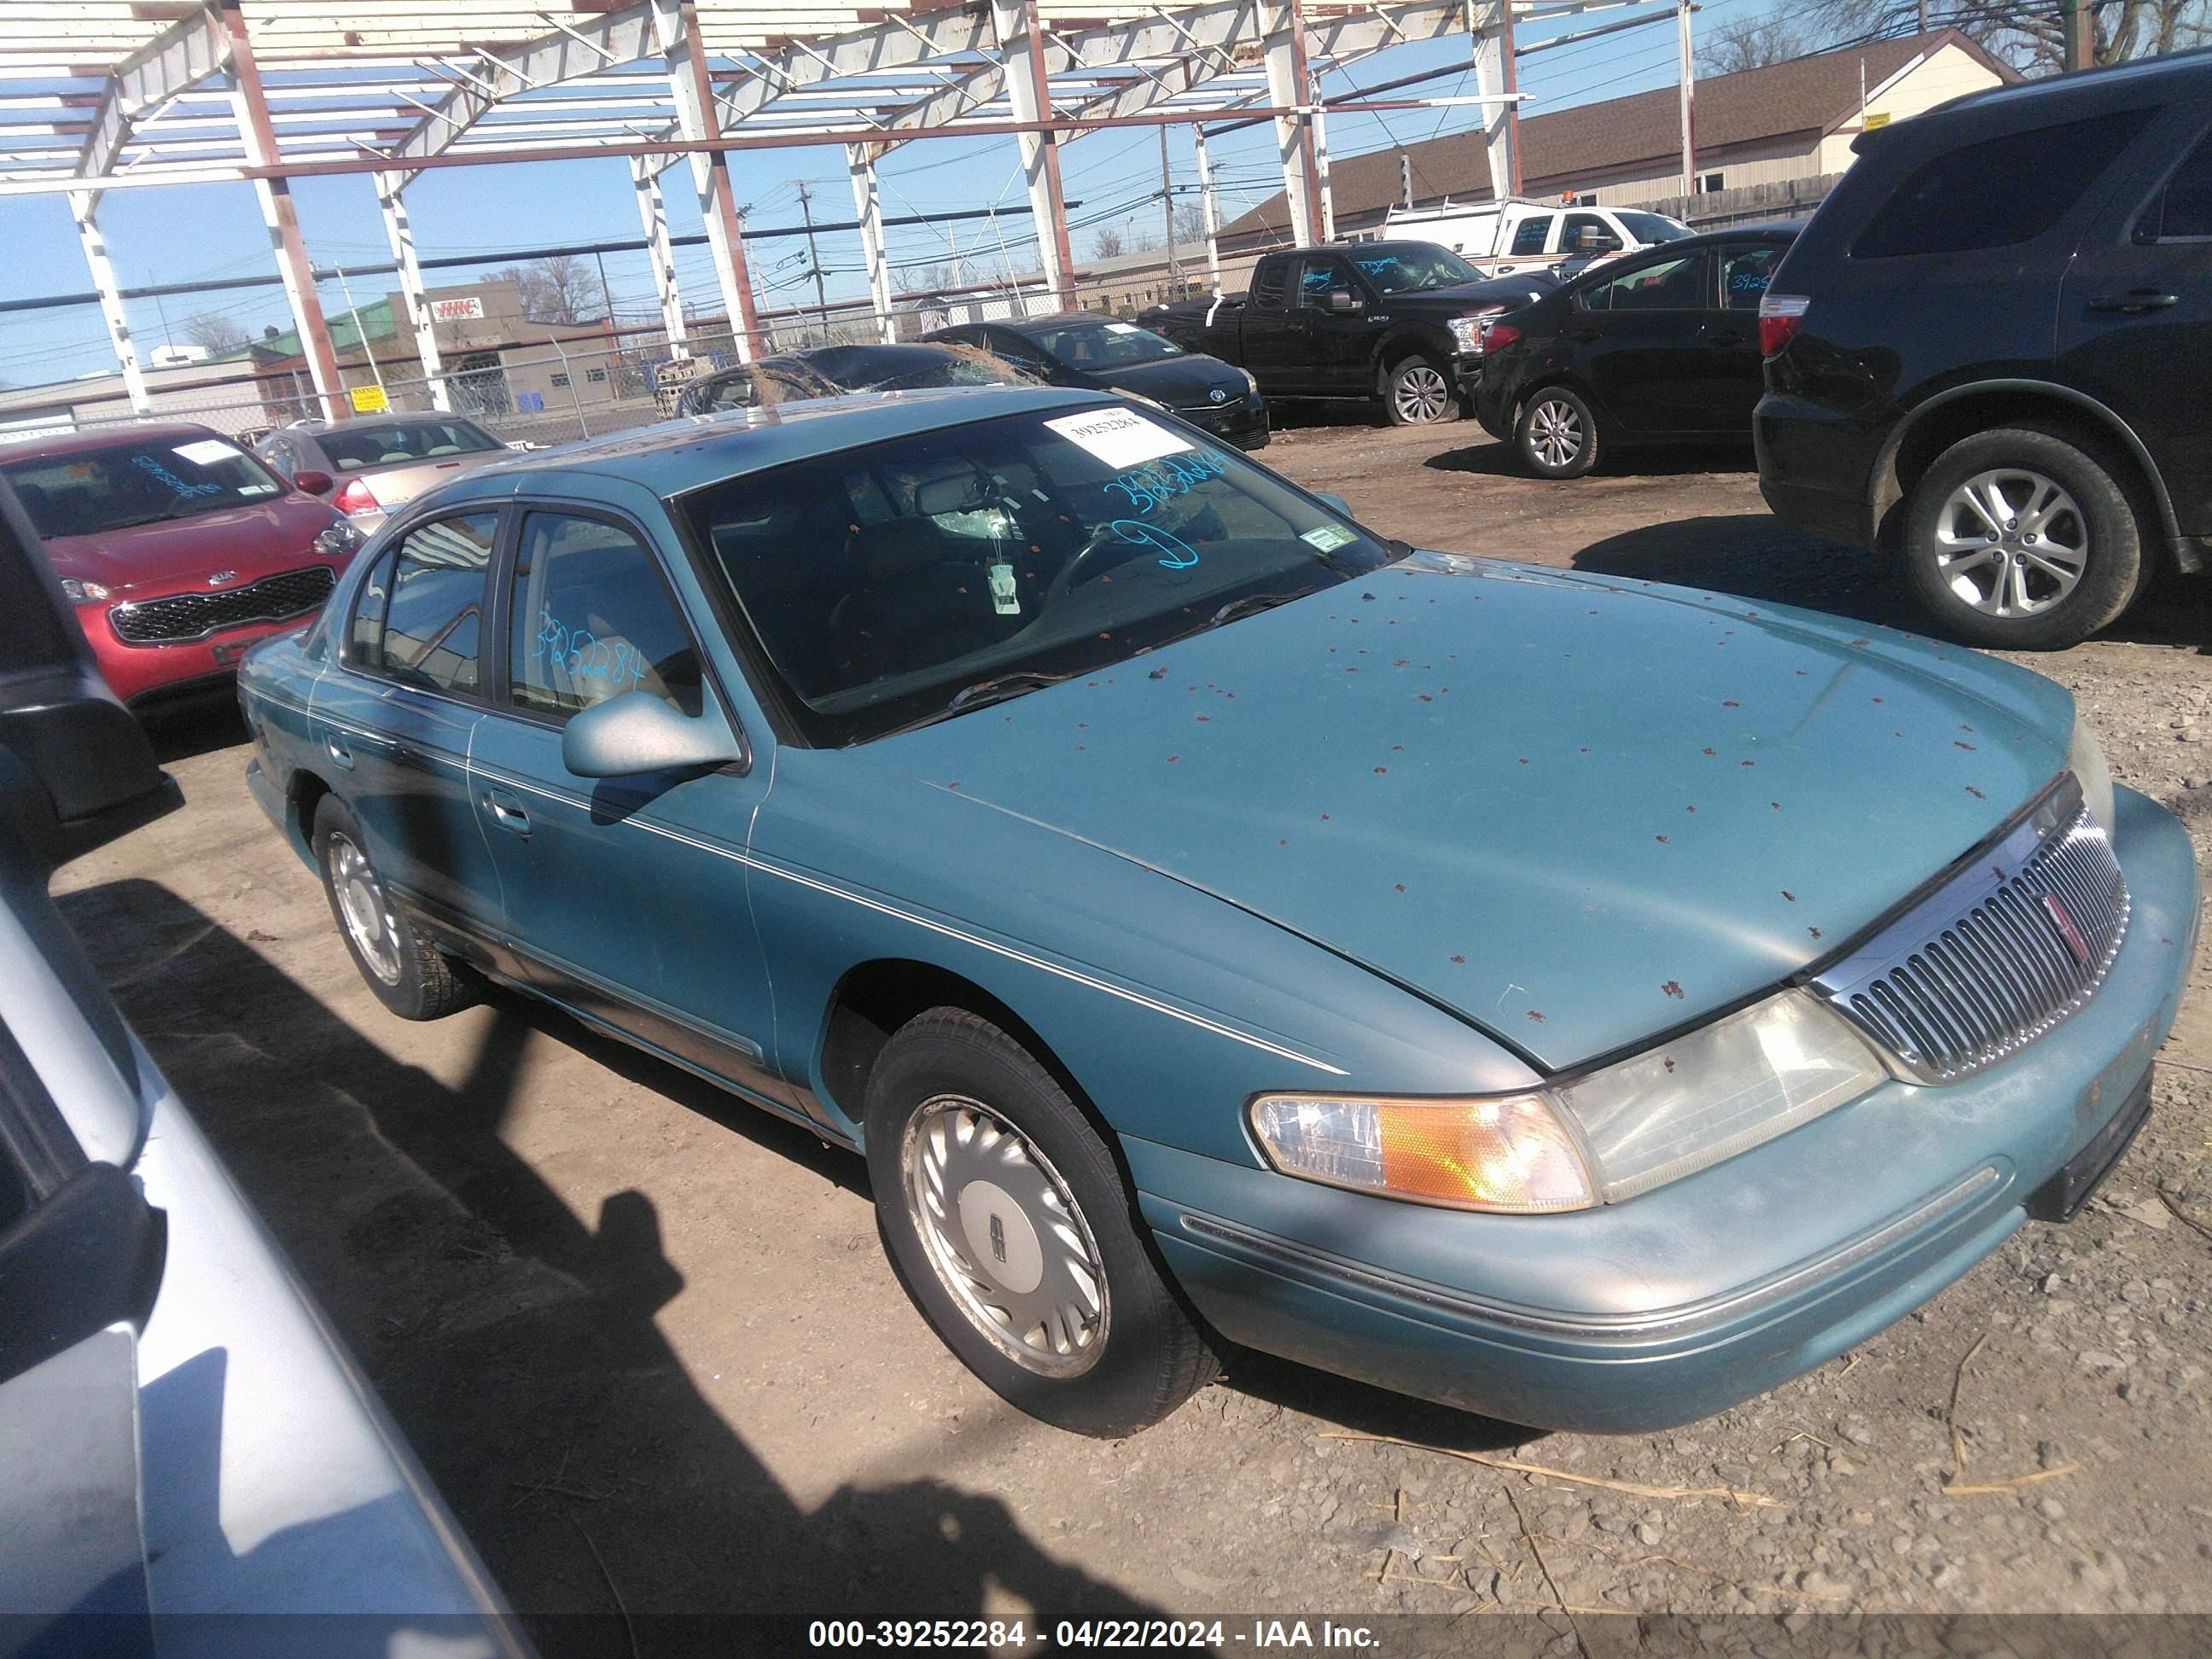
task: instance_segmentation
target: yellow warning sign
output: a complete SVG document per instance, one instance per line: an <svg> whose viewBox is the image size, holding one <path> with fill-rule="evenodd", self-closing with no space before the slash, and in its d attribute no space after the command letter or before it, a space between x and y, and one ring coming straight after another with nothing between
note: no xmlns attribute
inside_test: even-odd
<svg viewBox="0 0 2212 1659"><path fill-rule="evenodd" d="M1863 121L1863 130L1869 131L1877 130L1889 125L1893 115L1887 112L1869 112L1864 115Z"/></svg>
<svg viewBox="0 0 2212 1659"><path fill-rule="evenodd" d="M380 385L349 387L348 395L352 410L358 413L380 412L388 410L388 402L385 389Z"/></svg>

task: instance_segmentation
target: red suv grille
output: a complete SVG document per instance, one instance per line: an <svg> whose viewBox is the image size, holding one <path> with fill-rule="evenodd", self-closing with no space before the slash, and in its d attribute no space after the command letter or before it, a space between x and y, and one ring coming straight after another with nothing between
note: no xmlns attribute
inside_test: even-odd
<svg viewBox="0 0 2212 1659"><path fill-rule="evenodd" d="M285 619L319 609L334 585L335 574L329 567L318 565L275 575L234 590L190 593L116 605L107 613L117 636L132 644L173 643L198 639L222 629Z"/></svg>

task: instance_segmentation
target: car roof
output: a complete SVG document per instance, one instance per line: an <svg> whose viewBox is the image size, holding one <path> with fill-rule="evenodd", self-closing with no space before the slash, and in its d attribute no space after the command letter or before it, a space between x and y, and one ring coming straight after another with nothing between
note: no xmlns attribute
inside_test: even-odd
<svg viewBox="0 0 2212 1659"><path fill-rule="evenodd" d="M0 443L0 465L24 459L40 459L97 451L125 442L174 440L185 442L216 439L229 444L235 441L204 424L177 422L121 422L46 434L10 438Z"/></svg>
<svg viewBox="0 0 2212 1659"><path fill-rule="evenodd" d="M1724 241L1759 240L1763 241L1789 241L1800 234L1808 221L1772 221L1727 226L1654 245L1650 251L1692 249Z"/></svg>
<svg viewBox="0 0 2212 1659"><path fill-rule="evenodd" d="M1108 393L1038 386L965 386L803 400L678 418L609 436L494 461L465 474L465 493L475 494L499 480L526 490L534 474L593 474L627 479L665 498L722 480L866 444L1003 416L1096 405ZM465 483L457 479L455 492L441 499L458 499Z"/></svg>
<svg viewBox="0 0 2212 1659"><path fill-rule="evenodd" d="M2148 92L2162 94L2169 90L2163 82L2198 81L2212 84L2212 46L1985 89L1948 102L1916 118L1915 121L1953 119L1990 110L2008 110L2019 105L2046 100L2102 106ZM1876 131L1881 134L1905 131L1909 124L1896 123Z"/></svg>

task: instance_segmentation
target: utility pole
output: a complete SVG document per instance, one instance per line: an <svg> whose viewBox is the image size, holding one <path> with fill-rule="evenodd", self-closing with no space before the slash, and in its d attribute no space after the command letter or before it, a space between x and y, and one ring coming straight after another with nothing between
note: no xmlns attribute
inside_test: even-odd
<svg viewBox="0 0 2212 1659"><path fill-rule="evenodd" d="M829 333L829 316L823 276L811 212L811 193L807 182L803 179L797 184L797 191L805 226L810 267L817 293L817 303L825 343Z"/></svg>
<svg viewBox="0 0 2212 1659"><path fill-rule="evenodd" d="M2091 21L2085 0L2061 0L2063 46L2063 69L2070 72L2091 68L2093 56L2090 41Z"/></svg>
<svg viewBox="0 0 2212 1659"><path fill-rule="evenodd" d="M1218 297L1221 291L1218 216L1213 176L1206 143L1204 125L1194 122L1192 127L1202 221L1205 231L1210 284L1212 291Z"/></svg>
<svg viewBox="0 0 2212 1659"><path fill-rule="evenodd" d="M611 327L613 320L613 311L611 291L605 272L603 252L594 252L602 292L604 314Z"/></svg>
<svg viewBox="0 0 2212 1659"><path fill-rule="evenodd" d="M1177 251L1168 142L1168 127L1163 124L1158 129L1161 167L1162 196L1167 267L1172 282L1181 287L1181 269Z"/></svg>

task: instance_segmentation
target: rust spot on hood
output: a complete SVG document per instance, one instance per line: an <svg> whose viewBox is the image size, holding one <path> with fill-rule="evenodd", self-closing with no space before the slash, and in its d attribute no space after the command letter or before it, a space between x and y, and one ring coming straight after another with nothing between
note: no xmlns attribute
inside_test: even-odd
<svg viewBox="0 0 2212 1659"><path fill-rule="evenodd" d="M1670 980L1663 982L1660 988L1665 994L1677 1000L1682 1000L1686 995L1678 981Z"/></svg>

